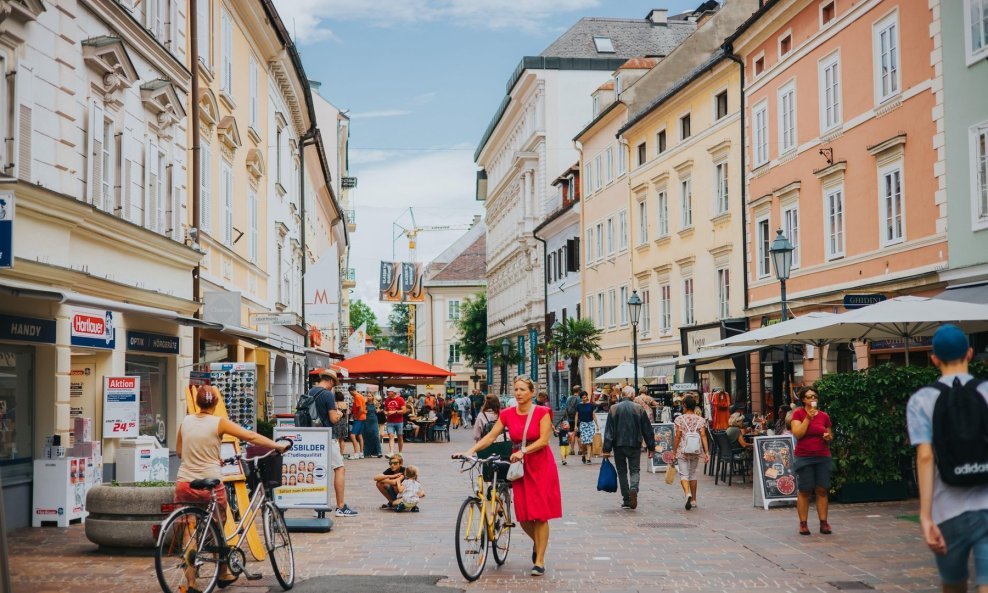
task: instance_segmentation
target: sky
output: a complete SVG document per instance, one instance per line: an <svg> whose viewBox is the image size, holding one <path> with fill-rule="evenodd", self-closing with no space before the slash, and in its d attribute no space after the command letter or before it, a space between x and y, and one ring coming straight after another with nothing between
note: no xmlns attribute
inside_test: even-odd
<svg viewBox="0 0 988 593"><path fill-rule="evenodd" d="M384 323L391 306L377 301L379 261L409 261L407 239L394 239L395 224L410 228L409 206L418 225L468 225L474 214L483 214L483 203L475 201L474 150L505 93L505 83L523 56L537 54L584 16L643 18L653 8L668 8L671 14L698 7L700 0L322 0L274 0L283 21L296 40L308 78L322 82L320 94L350 115L350 175L358 177L358 187L351 191L351 207L356 210L357 231L351 235L350 266L356 269L357 284L351 298L367 301ZM428 262L456 240L464 231L433 231L419 234L417 261Z"/></svg>

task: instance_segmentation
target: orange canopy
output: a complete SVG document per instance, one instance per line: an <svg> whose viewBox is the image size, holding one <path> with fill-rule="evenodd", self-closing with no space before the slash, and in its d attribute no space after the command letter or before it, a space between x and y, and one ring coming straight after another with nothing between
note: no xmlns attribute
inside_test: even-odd
<svg viewBox="0 0 988 593"><path fill-rule="evenodd" d="M375 351L339 362L339 366L347 370L350 380L357 379L427 378L443 378L455 375L445 369L424 362L386 350L375 350Z"/></svg>

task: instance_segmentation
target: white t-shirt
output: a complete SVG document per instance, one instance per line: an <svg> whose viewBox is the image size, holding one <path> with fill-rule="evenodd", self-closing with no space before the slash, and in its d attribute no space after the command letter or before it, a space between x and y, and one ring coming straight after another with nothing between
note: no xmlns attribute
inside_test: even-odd
<svg viewBox="0 0 988 593"><path fill-rule="evenodd" d="M932 511L932 518L936 525L969 511L988 509L988 485L962 487L947 485L941 479L937 468L934 463L934 477ZM934 406L941 392L933 387L924 387L912 395L907 405L906 413L909 436L912 445L932 444L933 432L932 421ZM974 377L969 374L943 376L938 381L947 385L951 385L955 377L960 378L961 382L965 383ZM988 402L988 381L979 385L979 390Z"/></svg>
<svg viewBox="0 0 988 593"><path fill-rule="evenodd" d="M403 490L401 494L401 501L405 503L417 503L421 500L417 493L422 489L421 485L418 481L410 479L406 479L402 482Z"/></svg>

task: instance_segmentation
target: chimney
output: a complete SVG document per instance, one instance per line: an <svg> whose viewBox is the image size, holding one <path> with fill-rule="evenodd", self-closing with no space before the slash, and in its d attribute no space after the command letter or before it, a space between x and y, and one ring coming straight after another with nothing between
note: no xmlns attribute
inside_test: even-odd
<svg viewBox="0 0 988 593"><path fill-rule="evenodd" d="M646 18L648 20L655 25L666 25L668 22L668 9L663 8L661 9L654 9L649 12Z"/></svg>

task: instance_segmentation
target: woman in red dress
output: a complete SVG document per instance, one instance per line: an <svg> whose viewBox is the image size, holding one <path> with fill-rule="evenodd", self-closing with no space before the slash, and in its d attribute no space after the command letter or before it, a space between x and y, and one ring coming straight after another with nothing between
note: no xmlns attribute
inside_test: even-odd
<svg viewBox="0 0 988 593"><path fill-rule="evenodd" d="M517 406L504 409L488 434L474 445L464 456L471 456L493 444L506 427L514 446L511 461L524 461L524 477L512 482L515 515L524 531L534 542L532 576L543 576L545 572L545 557L549 536L549 520L562 517L562 509L559 476L552 451L549 444L552 433L551 409L534 403L535 385L528 377L516 377L512 385ZM522 433L530 413L532 418L527 432L524 447Z"/></svg>

